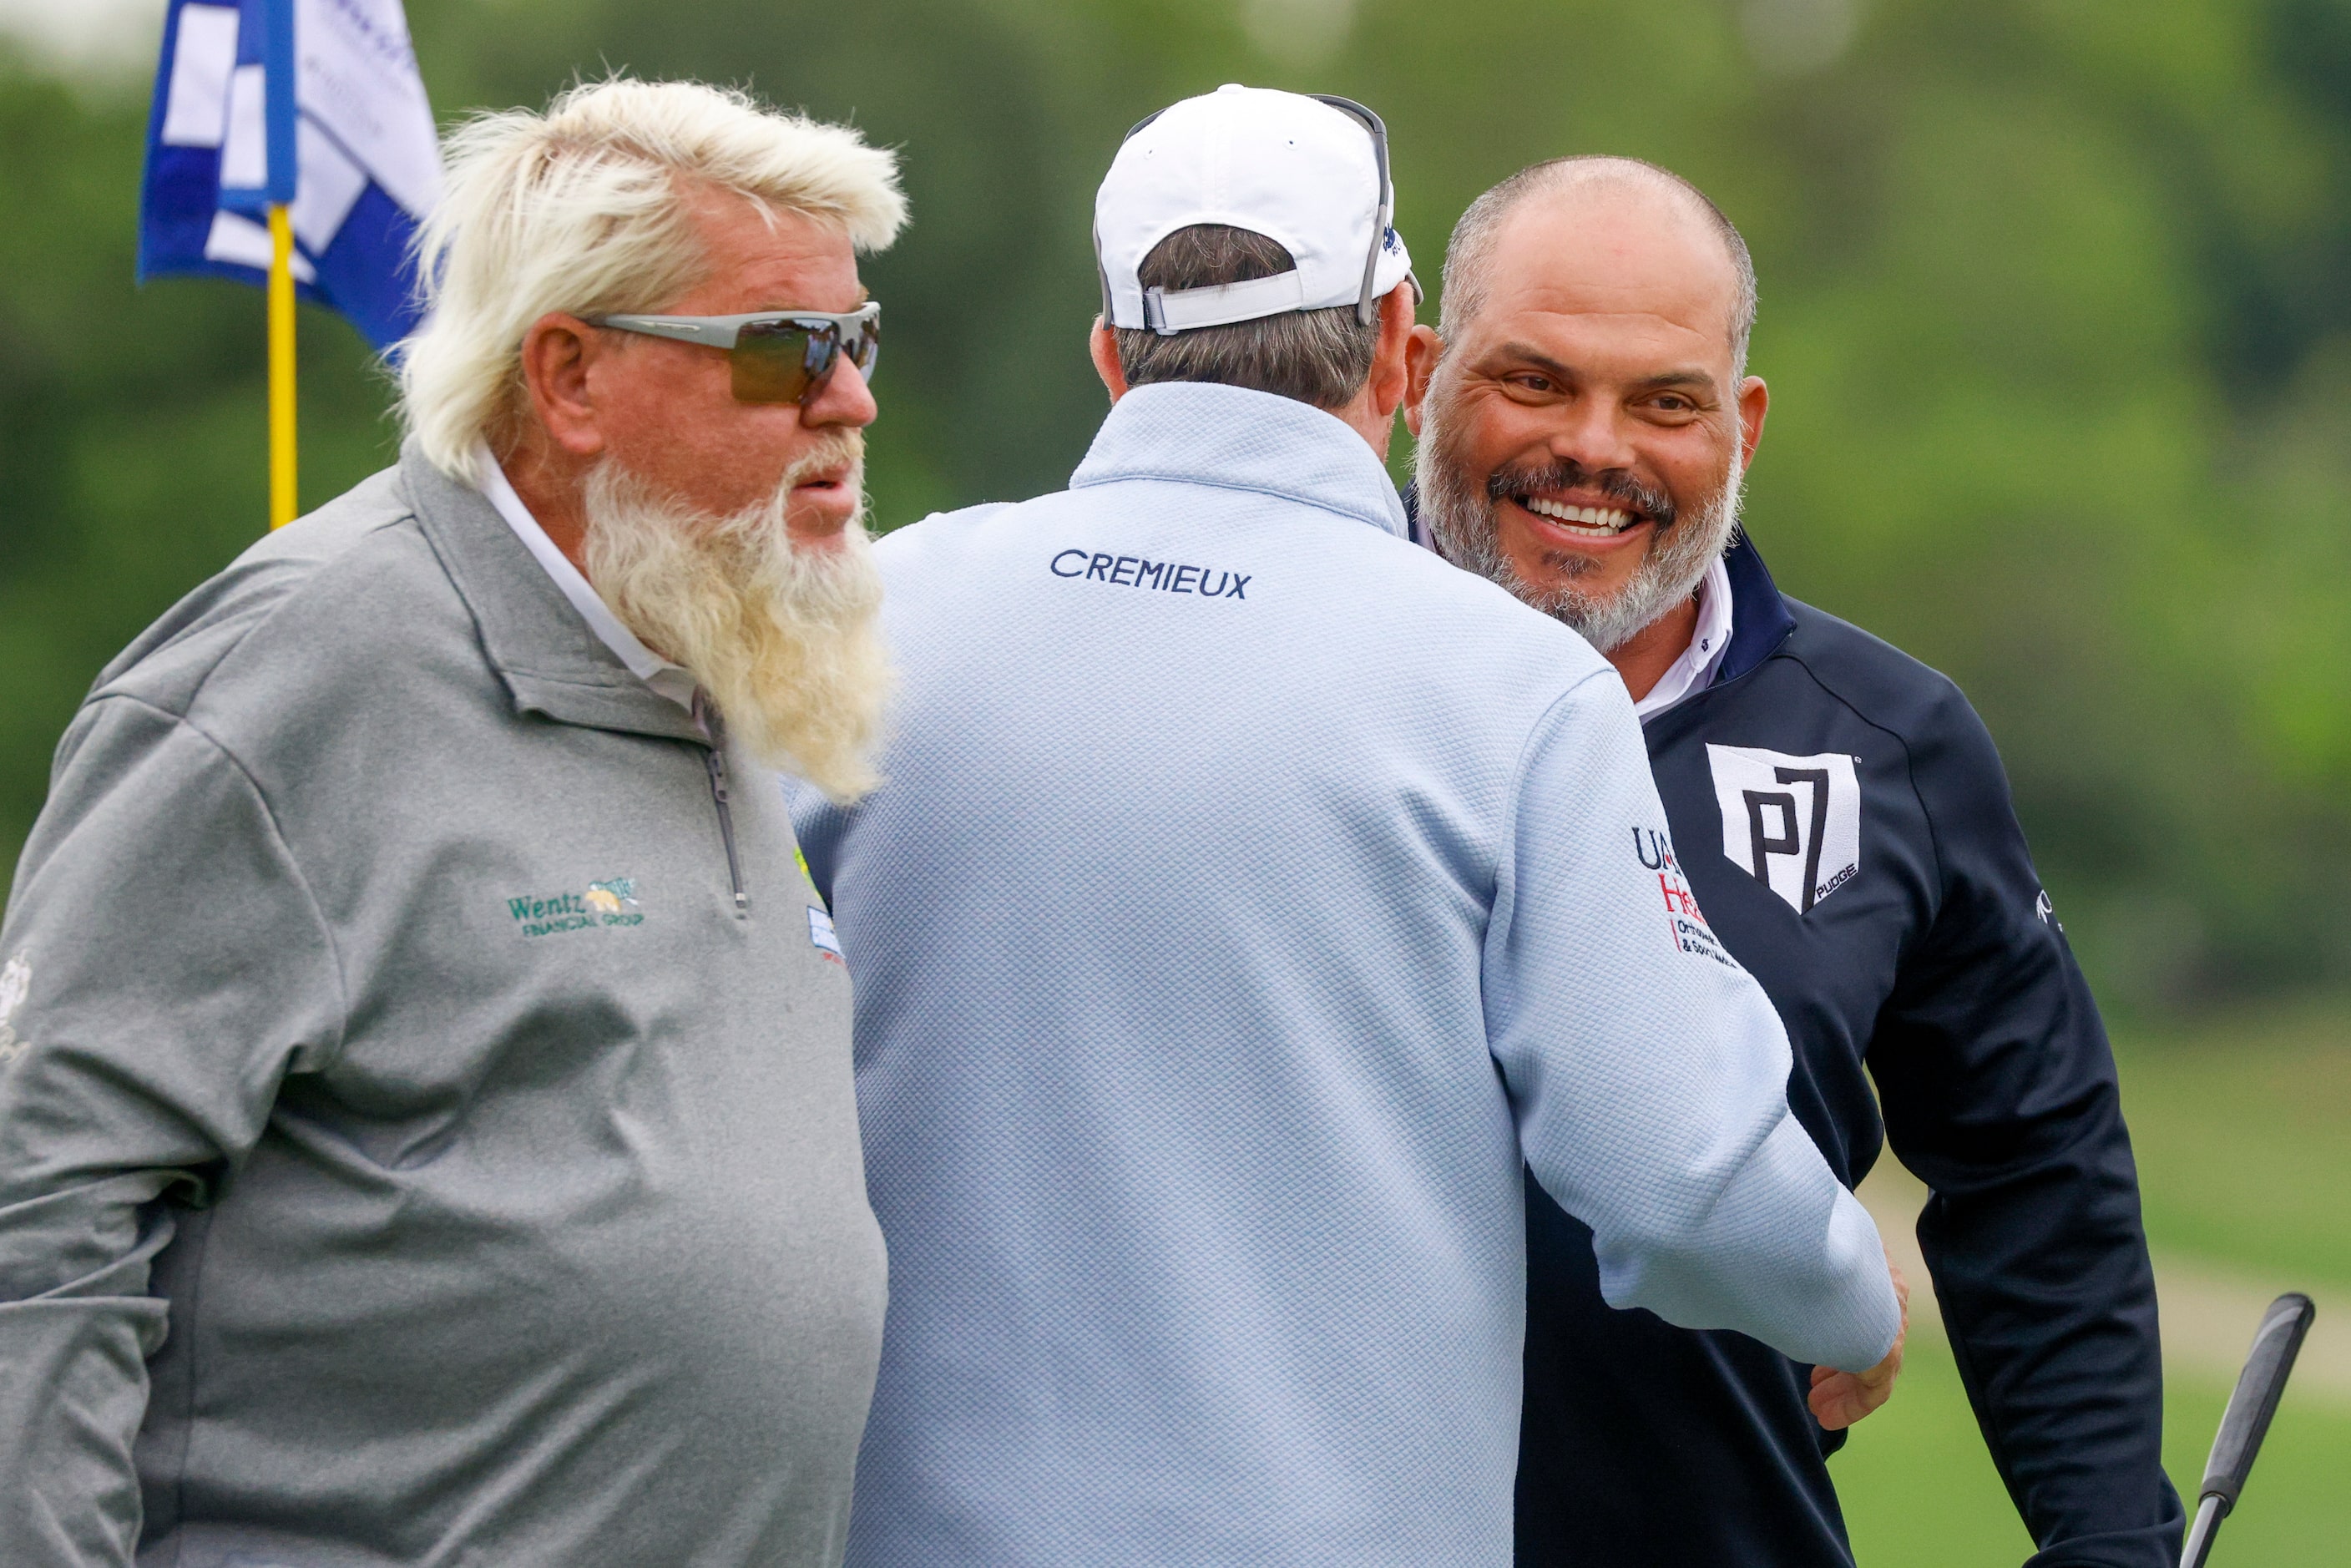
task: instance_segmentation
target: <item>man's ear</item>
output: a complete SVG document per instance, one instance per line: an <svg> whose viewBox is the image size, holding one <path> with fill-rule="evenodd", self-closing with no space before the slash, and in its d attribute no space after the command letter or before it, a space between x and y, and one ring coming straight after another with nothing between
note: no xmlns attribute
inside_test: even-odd
<svg viewBox="0 0 2351 1568"><path fill-rule="evenodd" d="M1407 277L1380 300L1380 332L1366 388L1374 416L1384 422L1391 420L1407 393L1405 354L1410 334L1416 329L1414 324L1416 298L1412 283Z"/></svg>
<svg viewBox="0 0 2351 1568"><path fill-rule="evenodd" d="M1741 470L1750 466L1762 435L1769 402L1768 388L1761 377L1749 376L1741 384L1738 400L1740 426Z"/></svg>
<svg viewBox="0 0 2351 1568"><path fill-rule="evenodd" d="M520 366L534 412L550 439L562 449L579 457L592 457L601 452L605 444L590 385L590 367L607 349L593 328L576 317L558 312L542 317L527 331L520 350Z"/></svg>
<svg viewBox="0 0 2351 1568"><path fill-rule="evenodd" d="M1444 349L1442 340L1434 329L1425 325L1415 325L1405 349L1406 378L1404 410L1407 428L1417 441L1422 428L1422 412L1435 369Z"/></svg>
<svg viewBox="0 0 2351 1568"><path fill-rule="evenodd" d="M1115 332L1102 318L1097 317L1090 337L1089 347L1092 364L1114 404L1127 392L1128 385L1118 354Z"/></svg>

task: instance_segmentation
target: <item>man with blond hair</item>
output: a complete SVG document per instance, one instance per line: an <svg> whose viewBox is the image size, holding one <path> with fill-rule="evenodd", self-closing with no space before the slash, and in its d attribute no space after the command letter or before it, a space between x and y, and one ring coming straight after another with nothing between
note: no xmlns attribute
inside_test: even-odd
<svg viewBox="0 0 2351 1568"><path fill-rule="evenodd" d="M851 1074L849 982L766 769L787 768L837 800L859 794L887 682L861 522L861 443L878 319L856 268L904 223L893 159L852 134L700 86L613 80L457 131L447 197L423 240L432 317L401 358L405 442L398 465L269 538L186 599L104 671L64 739L0 936L9 1002L0 1048L0 1561L14 1568L120 1564L833 1563L879 1351L885 1259L865 1193Z"/></svg>

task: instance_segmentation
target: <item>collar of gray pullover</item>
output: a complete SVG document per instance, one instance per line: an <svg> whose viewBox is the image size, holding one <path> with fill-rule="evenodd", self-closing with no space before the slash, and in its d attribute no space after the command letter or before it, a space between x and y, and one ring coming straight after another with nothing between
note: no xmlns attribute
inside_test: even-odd
<svg viewBox="0 0 2351 1568"><path fill-rule="evenodd" d="M597 637L479 490L436 469L410 444L403 447L399 469L421 527L480 629L487 658L512 694L517 709L589 727L705 743L689 713L655 693Z"/></svg>

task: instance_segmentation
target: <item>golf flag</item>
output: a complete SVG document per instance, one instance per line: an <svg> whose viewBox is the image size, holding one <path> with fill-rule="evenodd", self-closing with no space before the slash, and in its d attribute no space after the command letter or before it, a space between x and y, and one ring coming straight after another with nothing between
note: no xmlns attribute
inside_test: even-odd
<svg viewBox="0 0 2351 1568"><path fill-rule="evenodd" d="M206 273L261 285L272 266L268 207L285 205L291 228L290 272L298 291L344 314L380 350L405 336L418 321L410 242L438 197L441 172L434 125L399 0L170 0L151 120L142 202L139 277Z"/></svg>

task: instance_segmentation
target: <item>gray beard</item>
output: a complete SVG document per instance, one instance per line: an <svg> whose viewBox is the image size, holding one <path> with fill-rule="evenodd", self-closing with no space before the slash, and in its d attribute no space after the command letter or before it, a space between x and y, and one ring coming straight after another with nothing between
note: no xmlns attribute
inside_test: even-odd
<svg viewBox="0 0 2351 1568"><path fill-rule="evenodd" d="M1742 475L1736 455L1716 492L1656 531L1628 581L1614 593L1605 596L1583 590L1575 580L1598 570L1590 559L1561 551L1546 561L1567 575L1555 587L1531 583L1520 575L1499 545L1497 517L1500 501L1489 494L1484 476L1471 475L1449 427L1450 401L1433 389L1424 407L1422 434L1414 457L1420 516L1445 559L1502 587L1519 600L1573 628L1604 656L1615 651L1694 594L1712 564L1729 546L1738 528Z"/></svg>

